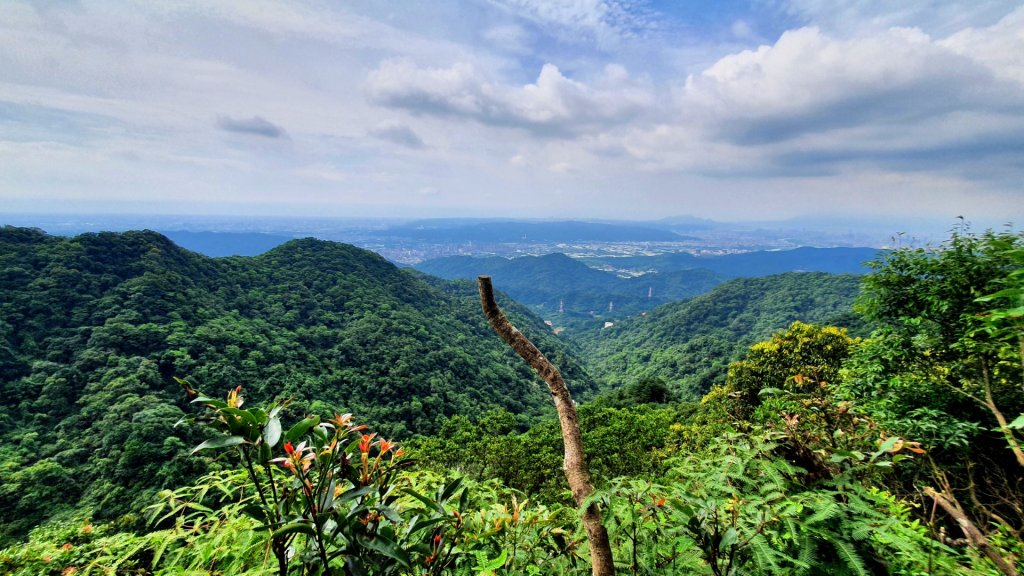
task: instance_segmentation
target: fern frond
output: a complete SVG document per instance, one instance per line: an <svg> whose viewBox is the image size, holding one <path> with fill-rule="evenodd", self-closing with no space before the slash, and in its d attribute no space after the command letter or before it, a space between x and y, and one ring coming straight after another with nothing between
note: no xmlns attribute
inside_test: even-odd
<svg viewBox="0 0 1024 576"><path fill-rule="evenodd" d="M851 573L857 576L869 576L869 573L860 555L852 544L843 540L831 540L830 542Z"/></svg>
<svg viewBox="0 0 1024 576"><path fill-rule="evenodd" d="M842 509L838 503L833 500L828 500L824 505L819 508L809 517L805 521L806 525L811 525L837 517L842 513Z"/></svg>

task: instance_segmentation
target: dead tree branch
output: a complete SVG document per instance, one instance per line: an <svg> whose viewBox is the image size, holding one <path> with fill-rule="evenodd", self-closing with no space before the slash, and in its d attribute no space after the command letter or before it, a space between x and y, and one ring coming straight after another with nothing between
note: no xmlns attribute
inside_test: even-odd
<svg viewBox="0 0 1024 576"><path fill-rule="evenodd" d="M560 371L541 353L539 349L510 322L495 302L490 276L479 276L478 281L481 302L484 314L494 331L544 379L551 393L559 419L564 443L564 460L563 469L577 506L581 506L594 491L584 453L580 428L576 409ZM601 521L600 508L592 502L583 512L582 520L590 545L593 576L612 576L615 571L607 532Z"/></svg>

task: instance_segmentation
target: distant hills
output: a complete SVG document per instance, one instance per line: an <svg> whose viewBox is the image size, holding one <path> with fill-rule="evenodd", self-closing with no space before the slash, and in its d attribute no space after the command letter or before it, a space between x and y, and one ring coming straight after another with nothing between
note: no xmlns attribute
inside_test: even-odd
<svg viewBox="0 0 1024 576"><path fill-rule="evenodd" d="M522 303L543 308L543 315L559 323L578 326L586 318L596 314L603 320L616 320L706 292L729 279L737 277L754 277L798 271L838 273L863 273L868 270L864 262L877 257L877 250L870 248L798 248L784 251L763 251L717 256L697 256L682 252L657 255L577 260L562 254L508 258L497 257L477 258L462 256L429 260L414 266L417 270L447 279L473 279L480 275L491 275L496 286ZM627 278L588 266L585 262L615 270L645 274ZM552 313L561 309L566 318L555 317Z"/></svg>
<svg viewBox="0 0 1024 576"><path fill-rule="evenodd" d="M876 258L879 252L878 248L854 247L799 247L794 249L755 251L714 256L698 256L682 252L645 256L610 257L586 259L590 264L605 265L624 270L665 272L698 268L707 269L727 277L752 277L796 271L863 274L869 271L865 263Z"/></svg>
<svg viewBox="0 0 1024 576"><path fill-rule="evenodd" d="M852 304L859 292L860 280L857 276L820 273L787 273L768 277L735 279L689 300L663 305L642 316L635 317L607 329L592 330L577 336L590 372L613 388L618 388L632 380L648 377L664 379L682 398L697 399L713 384L723 382L729 362L742 357L748 347L797 320L813 323L832 324L864 332L861 321L852 314Z"/></svg>

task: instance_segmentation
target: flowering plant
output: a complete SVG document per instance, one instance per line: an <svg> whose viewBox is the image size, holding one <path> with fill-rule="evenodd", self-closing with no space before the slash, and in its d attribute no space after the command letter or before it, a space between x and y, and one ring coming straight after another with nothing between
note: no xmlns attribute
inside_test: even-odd
<svg viewBox="0 0 1024 576"><path fill-rule="evenodd" d="M285 431L280 416L288 402L274 403L266 411L259 408L242 409L241 386L229 391L225 401L206 396L181 383L196 394L193 402L209 409L205 422L223 433L202 443L192 450L235 449L246 472L254 498L243 510L270 532L270 546L282 575L297 571L303 574L362 574L439 573L455 560L459 551L454 547L463 526L458 511L445 509L451 499L463 505L467 496L458 480L440 488L433 499L401 486L400 470L411 464L397 444L366 431L366 425L354 425L351 414L339 414L323 422L318 416L307 416Z"/></svg>

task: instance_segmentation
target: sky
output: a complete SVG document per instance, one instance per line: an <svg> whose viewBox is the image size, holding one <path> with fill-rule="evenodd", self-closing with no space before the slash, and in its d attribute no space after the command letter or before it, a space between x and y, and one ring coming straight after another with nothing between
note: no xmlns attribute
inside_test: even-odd
<svg viewBox="0 0 1024 576"><path fill-rule="evenodd" d="M736 221L826 216L967 218L999 222L1024 222L1024 3L993 0L717 0L660 2L637 0L290 1L286 0L1 0L0 5L0 213L140 213L404 217L477 216L650 219L681 215Z"/></svg>

